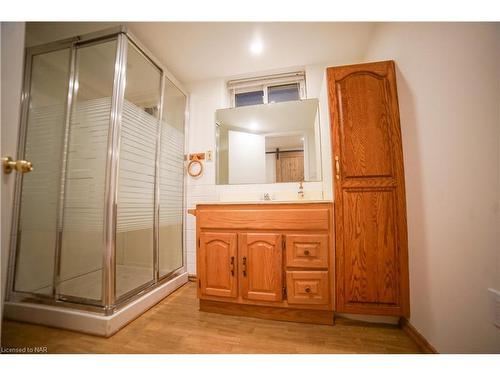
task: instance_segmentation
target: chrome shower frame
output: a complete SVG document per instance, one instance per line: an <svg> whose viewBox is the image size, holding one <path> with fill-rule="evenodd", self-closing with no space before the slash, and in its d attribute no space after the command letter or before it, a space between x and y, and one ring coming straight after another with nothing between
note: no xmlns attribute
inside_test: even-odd
<svg viewBox="0 0 500 375"><path fill-rule="evenodd" d="M158 287L187 272L186 240L184 231L186 223L186 174L183 174L182 231L182 267L160 277L159 272L159 212L160 208L159 195L160 191L159 186L161 139L161 127L164 120L164 111L163 107L166 79L171 82L186 96L186 106L184 120L184 155L187 146L189 111L189 96L182 86L140 41L124 25L104 30L37 46L27 48L25 54L24 80L21 101L20 132L17 153L19 159L24 159L30 97L32 59L36 55L70 48L69 80L64 121L64 145L62 159L61 188L57 208L57 229L54 261L53 294L49 295L14 290L16 266L19 249L20 208L23 174L17 174L16 178L9 260L7 293L6 300L12 302L26 302L61 306L100 313L105 315L109 315ZM105 187L105 203L103 231L102 276L102 288L101 299L97 300L68 296L61 294L58 287L60 279L61 242L63 226L63 209L66 167L66 151L76 76L76 50L80 47L112 40L117 40L110 120L108 135ZM156 146L153 231L153 275L152 280L117 298L116 293L116 249L117 203L119 160L121 137L121 117L125 91L128 41L161 72L161 93L158 105L159 115Z"/></svg>

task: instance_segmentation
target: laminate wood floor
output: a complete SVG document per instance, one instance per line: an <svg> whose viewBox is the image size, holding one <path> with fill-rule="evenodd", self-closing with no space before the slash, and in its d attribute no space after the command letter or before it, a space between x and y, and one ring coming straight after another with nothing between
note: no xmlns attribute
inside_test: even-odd
<svg viewBox="0 0 500 375"><path fill-rule="evenodd" d="M249 353L408 353L420 353L418 346L397 326L367 324L345 320L337 320L336 326L331 326L275 321L202 312L198 311L198 302L196 296L196 283L191 282L182 287L108 339L70 331L11 321L4 321L2 331L2 347L46 346L49 353Z"/></svg>

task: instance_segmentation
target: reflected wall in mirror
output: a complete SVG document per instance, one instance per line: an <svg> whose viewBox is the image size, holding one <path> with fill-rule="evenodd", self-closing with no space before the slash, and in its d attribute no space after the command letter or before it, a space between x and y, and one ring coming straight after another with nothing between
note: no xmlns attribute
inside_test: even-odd
<svg viewBox="0 0 500 375"><path fill-rule="evenodd" d="M303 100L216 110L216 159L217 163L216 184L228 184L277 183L283 182L316 181L321 180L321 156L318 99L307 99Z"/></svg>

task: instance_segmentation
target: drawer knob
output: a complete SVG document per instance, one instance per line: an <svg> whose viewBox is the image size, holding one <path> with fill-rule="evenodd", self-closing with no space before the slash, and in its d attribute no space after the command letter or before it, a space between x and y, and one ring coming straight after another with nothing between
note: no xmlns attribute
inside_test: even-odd
<svg viewBox="0 0 500 375"><path fill-rule="evenodd" d="M307 255L311 255L310 254L309 250L304 250L304 255L309 256Z"/></svg>
<svg viewBox="0 0 500 375"><path fill-rule="evenodd" d="M311 292L311 288L310 287L306 287L305 290L306 293L310 293Z"/></svg>

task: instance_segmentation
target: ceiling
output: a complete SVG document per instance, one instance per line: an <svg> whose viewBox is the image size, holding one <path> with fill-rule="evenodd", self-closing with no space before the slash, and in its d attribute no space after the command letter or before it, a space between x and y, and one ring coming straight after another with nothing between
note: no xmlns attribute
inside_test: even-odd
<svg viewBox="0 0 500 375"><path fill-rule="evenodd" d="M341 64L361 61L376 23L318 22L283 22L261 23L211 22L124 22L130 31L182 82L186 83L220 77L236 77L258 72L267 72L318 63L336 63ZM26 36L26 44L31 46L103 29L121 23L75 22L55 22L49 23L27 23ZM250 44L257 39L262 43L263 49L261 55L253 55L250 51Z"/></svg>
<svg viewBox="0 0 500 375"><path fill-rule="evenodd" d="M277 136L275 137L269 136L265 138L265 147L266 151L274 151L278 148L281 150L303 150L303 145L304 139L302 135L292 135L288 136Z"/></svg>

